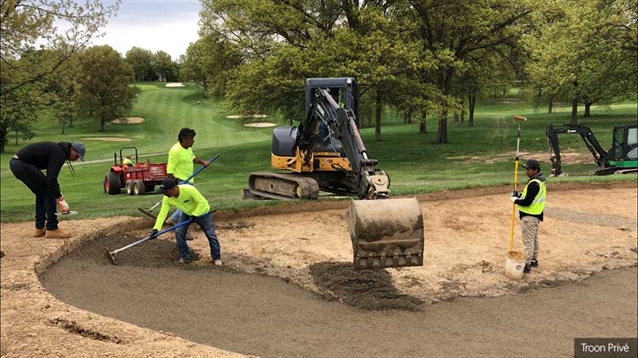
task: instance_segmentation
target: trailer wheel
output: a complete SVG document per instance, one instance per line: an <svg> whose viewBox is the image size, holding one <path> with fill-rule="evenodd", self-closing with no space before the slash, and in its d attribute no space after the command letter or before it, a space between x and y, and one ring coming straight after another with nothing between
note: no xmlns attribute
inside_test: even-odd
<svg viewBox="0 0 638 358"><path fill-rule="evenodd" d="M133 188L134 195L140 195L145 193L145 188L144 181L140 179L134 181Z"/></svg>
<svg viewBox="0 0 638 358"><path fill-rule="evenodd" d="M133 187L135 182L130 180L125 184L126 194L130 195L134 195Z"/></svg>
<svg viewBox="0 0 638 358"><path fill-rule="evenodd" d="M105 175L105 177L103 183L104 192L111 195L119 194L121 189L121 183L120 178L118 174L114 172L110 172Z"/></svg>

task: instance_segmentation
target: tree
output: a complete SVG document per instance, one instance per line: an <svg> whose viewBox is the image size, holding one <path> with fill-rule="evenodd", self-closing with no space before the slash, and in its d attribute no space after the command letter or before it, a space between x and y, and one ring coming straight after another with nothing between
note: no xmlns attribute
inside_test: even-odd
<svg viewBox="0 0 638 358"><path fill-rule="evenodd" d="M305 79L311 77L356 77L361 87L371 90L365 93L375 96L370 102L375 114L376 137L380 138L380 110L399 74L412 64L416 53L408 47L398 31L396 21L400 18L392 12L392 1L361 2L357 1L335 1L298 3L278 0L261 1L249 0L234 1L224 0L217 1L205 0L201 14L203 27L219 29L223 36L242 50L242 64L230 73L232 81L228 81L227 92L231 105L245 113L261 113L278 111L287 117L300 119L304 117L303 100L303 84ZM368 112L365 104L360 107L360 113Z"/></svg>
<svg viewBox="0 0 638 358"><path fill-rule="evenodd" d="M566 96L572 103L571 124L577 124L577 109L579 103L585 103L587 116L592 103L608 103L635 95L637 89L636 84L638 78L636 66L638 50L636 34L636 4L623 0L592 0L582 1L569 0L561 2L539 2L533 16L537 31L524 39L531 56L527 71L534 84L550 96Z"/></svg>
<svg viewBox="0 0 638 358"><path fill-rule="evenodd" d="M46 76L56 71L71 55L84 49L91 40L100 35L99 29L107 24L107 19L115 13L119 6L119 0L115 1L114 5L105 7L100 0L90 0L83 4L79 4L71 0L0 0L0 53L2 66L2 72L9 71L14 73L11 82L2 82L0 96L4 96L24 86L40 81ZM34 50L36 42L42 43L39 47L43 49L59 49L60 51L47 52L45 56L39 56L29 57L29 61L22 61L17 64L10 65L10 60L20 58L26 53ZM63 32L56 29L67 27Z"/></svg>
<svg viewBox="0 0 638 358"><path fill-rule="evenodd" d="M50 96L47 106L53 119L62 125L61 133L64 134L67 126L72 127L74 120L77 115L78 77L78 62L77 55L74 55L60 67L60 70L51 75L47 76L47 86L44 91Z"/></svg>
<svg viewBox="0 0 638 358"><path fill-rule="evenodd" d="M99 131L104 131L104 126L106 122L127 114L132 108L140 89L132 84L134 80L134 72L131 66L122 58L120 54L108 45L95 46L84 51L79 57L78 98L79 103L84 112L97 113L100 123Z"/></svg>
<svg viewBox="0 0 638 358"><path fill-rule="evenodd" d="M149 50L143 49L138 47L134 47L125 53L125 59L133 69L135 74L135 81L139 82L146 81L150 81L155 80L156 76L154 72L152 63L153 53Z"/></svg>
<svg viewBox="0 0 638 358"><path fill-rule="evenodd" d="M436 143L448 143L447 118L450 111L458 110L460 104L453 90L454 78L467 72L472 58L478 52L490 52L502 56L509 53L509 49L516 47L520 36L522 23L531 10L525 7L520 0L482 0L471 2L460 0L441 1L435 0L407 0L413 11L412 15L417 28L412 34L414 39L422 44L421 55L424 62L422 68L427 69L419 73L419 79L425 83L435 83L437 92L430 91L430 102L434 103L439 113L439 122Z"/></svg>
<svg viewBox="0 0 638 358"><path fill-rule="evenodd" d="M176 64L172 61L171 56L167 53L163 51L157 51L151 58L152 68L156 75L160 80L167 81L176 77Z"/></svg>
<svg viewBox="0 0 638 358"><path fill-rule="evenodd" d="M99 29L106 25L107 19L116 13L120 0L116 0L111 6L104 6L100 0L89 0L82 4L69 0L0 0L0 107L2 111L0 121L0 142L4 151L8 130L20 130L28 139L34 135L33 124L48 99L47 95L43 92L48 76L55 74L70 57L84 49L90 41L100 35Z"/></svg>

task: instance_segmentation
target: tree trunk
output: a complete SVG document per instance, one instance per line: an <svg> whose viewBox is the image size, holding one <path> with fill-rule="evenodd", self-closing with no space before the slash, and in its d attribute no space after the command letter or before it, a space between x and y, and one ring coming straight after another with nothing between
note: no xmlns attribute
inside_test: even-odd
<svg viewBox="0 0 638 358"><path fill-rule="evenodd" d="M461 101L461 106L462 106L459 119L459 124L463 124L464 123L465 109L465 104L462 98Z"/></svg>
<svg viewBox="0 0 638 358"><path fill-rule="evenodd" d="M104 113L102 113L100 117L100 127L99 132L104 132L105 130L105 123L106 119Z"/></svg>
<svg viewBox="0 0 638 358"><path fill-rule="evenodd" d="M548 102L548 114L552 114L553 110L553 96L550 96Z"/></svg>
<svg viewBox="0 0 638 358"><path fill-rule="evenodd" d="M62 123L62 130L61 134L65 134L66 120L63 120Z"/></svg>
<svg viewBox="0 0 638 358"><path fill-rule="evenodd" d="M576 98L575 97L572 101L572 110L571 115L570 124L574 125L577 124L577 115L578 99Z"/></svg>
<svg viewBox="0 0 638 358"><path fill-rule="evenodd" d="M590 114L591 105L594 103L587 101L585 101L585 108L584 117L587 118L591 117L591 112Z"/></svg>
<svg viewBox="0 0 638 358"><path fill-rule="evenodd" d="M439 123L438 127L437 136L435 143L441 143L439 144L448 143L447 118L447 109L443 109L441 113L441 118L439 119Z"/></svg>
<svg viewBox="0 0 638 358"><path fill-rule="evenodd" d="M460 123L459 120L459 116L457 112L455 110L453 118L453 123Z"/></svg>
<svg viewBox="0 0 638 358"><path fill-rule="evenodd" d="M411 107L406 111L404 113L404 124L412 124L413 122L412 123L413 108Z"/></svg>
<svg viewBox="0 0 638 358"><path fill-rule="evenodd" d="M0 127L0 153L4 153L5 151L5 144L7 140L6 136L7 134L7 132L5 128L4 127Z"/></svg>
<svg viewBox="0 0 638 358"><path fill-rule="evenodd" d="M382 96L381 95L377 93L376 98L375 119L375 140L381 140L381 118L383 106Z"/></svg>
<svg viewBox="0 0 638 358"><path fill-rule="evenodd" d="M69 128L73 127L73 122L74 118L73 115L70 115L68 119L69 120L69 124L68 126Z"/></svg>
<svg viewBox="0 0 638 358"><path fill-rule="evenodd" d="M473 128L474 124L474 113L476 101L476 95L473 93L469 95L469 115L468 126Z"/></svg>
<svg viewBox="0 0 638 358"><path fill-rule="evenodd" d="M427 128L427 111L420 111L421 115L421 117L419 121L419 133L422 134L428 133Z"/></svg>
<svg viewBox="0 0 638 358"><path fill-rule="evenodd" d="M15 134L15 144L17 147L19 138L19 133L16 129Z"/></svg>

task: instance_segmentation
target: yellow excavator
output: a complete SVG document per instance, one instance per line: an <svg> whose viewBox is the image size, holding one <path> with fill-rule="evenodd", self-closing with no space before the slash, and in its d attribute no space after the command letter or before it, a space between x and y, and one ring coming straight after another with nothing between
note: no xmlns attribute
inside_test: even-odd
<svg viewBox="0 0 638 358"><path fill-rule="evenodd" d="M369 158L358 128L359 91L354 77L339 78L308 78L305 85L306 109L305 119L296 126L283 126L275 128L273 132L271 159L272 167L282 172L256 172L249 175L249 188L244 191L244 198L296 200L303 199L318 199L320 191L357 196L360 200L353 200L346 213L346 220L348 224L353 247L353 261L355 269L415 266L422 266L424 240L422 211L416 198L390 199L390 177L384 172L376 167L378 160Z"/></svg>

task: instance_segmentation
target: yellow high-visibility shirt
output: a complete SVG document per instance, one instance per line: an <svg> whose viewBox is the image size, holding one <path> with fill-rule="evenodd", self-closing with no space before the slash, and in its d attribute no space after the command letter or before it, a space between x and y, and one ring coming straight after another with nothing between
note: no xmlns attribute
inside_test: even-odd
<svg viewBox="0 0 638 358"><path fill-rule="evenodd" d="M163 224L168 214L170 207L173 206L183 211L186 215L193 216L200 216L210 211L210 206L208 202L198 190L193 186L186 184L182 185L178 185L180 192L179 196L175 198L173 197L163 196L161 209L157 217L154 227L154 229L161 230Z"/></svg>
<svg viewBox="0 0 638 358"><path fill-rule="evenodd" d="M186 149L182 147L180 143L178 142L170 148L168 155L167 173L171 174L176 178L183 180L185 180L193 174L194 166L193 161L196 157L191 148ZM194 183L194 178L188 182Z"/></svg>

